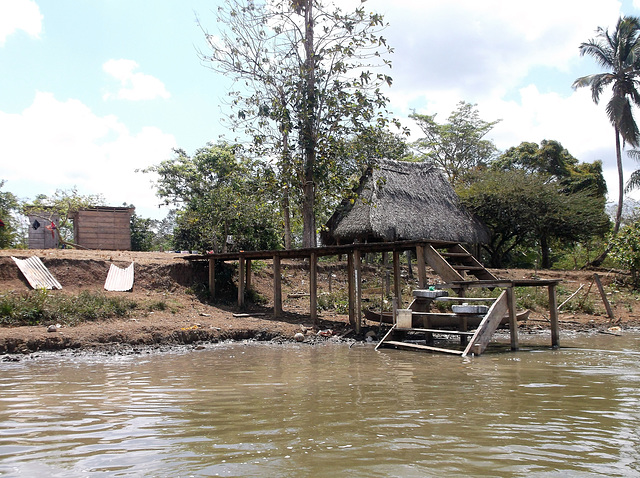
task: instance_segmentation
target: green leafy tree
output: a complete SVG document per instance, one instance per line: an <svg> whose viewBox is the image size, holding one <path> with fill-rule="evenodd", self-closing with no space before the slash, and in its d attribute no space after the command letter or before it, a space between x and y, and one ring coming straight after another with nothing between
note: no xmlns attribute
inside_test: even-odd
<svg viewBox="0 0 640 478"><path fill-rule="evenodd" d="M18 222L16 216L19 210L19 202L16 196L12 193L8 191L1 191L5 184L5 180L0 180L0 220L2 221L2 225L0 225L0 248L7 248L14 247L17 245L19 238L19 231Z"/></svg>
<svg viewBox="0 0 640 478"><path fill-rule="evenodd" d="M318 199L334 193L331 189L342 172L336 152L341 141L358 133L372 124L382 127L388 123L386 112L387 98L382 92L381 85L391 85L391 78L383 72L374 73L374 69L391 63L382 57L391 51L380 31L385 26L381 15L367 12L362 5L350 12L345 12L334 4L326 5L319 0L276 0L267 4L244 0L227 0L224 7L219 8L218 19L223 29L216 35L206 34L211 53L202 57L213 68L226 74L241 84L241 89L231 92L232 126L251 137L254 148L267 150L277 161L276 187L280 194L286 223L292 198L299 199L303 226L303 247L316 246L316 218Z"/></svg>
<svg viewBox="0 0 640 478"><path fill-rule="evenodd" d="M464 174L480 166L486 165L495 155L497 150L493 142L484 138L500 120L488 122L481 119L475 105L461 101L456 110L451 113L446 123L440 124L436 122L436 115L423 115L415 113L409 116L416 121L425 136L416 141L414 145L423 155L423 159L431 161L444 171L452 185L457 186L463 178Z"/></svg>
<svg viewBox="0 0 640 478"><path fill-rule="evenodd" d="M638 88L638 76L640 72L640 19L632 16L624 16L619 19L613 32L598 27L596 37L580 45L580 54L592 56L601 68L608 71L580 77L574 81L573 88L590 87L593 101L597 104L605 88L611 86L612 94L606 108L607 115L614 128L619 190L618 208L616 213L613 234L617 234L621 223L624 194L624 185L621 147L621 141L635 147L639 146L639 129L633 116L632 105L640 106L640 92ZM602 262L607 252L594 262Z"/></svg>
<svg viewBox="0 0 640 478"><path fill-rule="evenodd" d="M488 252L490 267L502 267L509 262L512 252L524 246L540 248L542 268L550 268L552 264L550 245L556 241L578 241L603 232L608 226L608 218L604 211L604 205L602 198L588 191L566 192L545 175L528 173L522 170L509 170L487 169L476 174L475 181L467 188L459 188L458 193L463 204L486 224L492 232L490 242L482 247Z"/></svg>
<svg viewBox="0 0 640 478"><path fill-rule="evenodd" d="M131 217L130 223L131 243L131 249L134 251L149 251L153 250L155 237L154 228L156 225L157 221L149 218L143 218L139 216L134 212Z"/></svg>
<svg viewBox="0 0 640 478"><path fill-rule="evenodd" d="M580 163L578 159L572 156L557 140L544 140L539 144L532 142L524 142L517 146L508 149L491 163L491 168L497 170L521 170L528 174L540 174L545 176L546 181L556 183L562 186L566 192L575 192L587 190L601 198L603 202L606 201L607 186L602 171L602 161L597 161L590 163Z"/></svg>
<svg viewBox="0 0 640 478"><path fill-rule="evenodd" d="M42 194L38 195L32 202L23 204L21 211L24 215L28 215L37 214L41 215L42 219L51 220L54 216L58 216L59 221L56 227L62 241L71 243L74 236L72 218L73 213L81 209L107 205L104 198L101 194L95 195L80 195L75 187L68 190L57 189L53 195L49 196Z"/></svg>
<svg viewBox="0 0 640 478"><path fill-rule="evenodd" d="M277 210L266 186L271 172L256 162L240 156L239 148L223 144L209 146L201 148L191 157L182 150L176 150L173 158L145 170L159 174L156 193L167 204L172 204L177 207L176 226L174 230L174 244L177 248L186 249L213 250L217 252L226 252L229 246L239 249L249 250L278 248L280 244Z"/></svg>
<svg viewBox="0 0 640 478"><path fill-rule="evenodd" d="M614 238L613 236L610 242L611 254L612 257L631 272L634 287L638 288L640 285L639 275L640 269L640 220L625 226L624 226Z"/></svg>

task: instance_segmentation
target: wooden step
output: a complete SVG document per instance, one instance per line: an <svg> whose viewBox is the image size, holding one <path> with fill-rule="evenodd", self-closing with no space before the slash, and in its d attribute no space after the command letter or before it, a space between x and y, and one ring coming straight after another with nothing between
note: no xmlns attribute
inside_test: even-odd
<svg viewBox="0 0 640 478"><path fill-rule="evenodd" d="M449 335L454 335L473 336L475 333L475 331L461 331L440 329L420 328L413 328L407 329L397 328L397 330L405 332L431 333L435 333Z"/></svg>
<svg viewBox="0 0 640 478"><path fill-rule="evenodd" d="M496 300L496 298L482 298L460 297L439 297L434 299L436 301L440 301L445 302L449 301L454 302L492 302Z"/></svg>
<svg viewBox="0 0 640 478"><path fill-rule="evenodd" d="M440 253L443 257L462 258L468 257L472 257L473 256L469 253L463 252L440 252Z"/></svg>
<svg viewBox="0 0 640 478"><path fill-rule="evenodd" d="M442 348L424 345L409 343L402 342L398 341L386 341L381 345L388 346L386 345L402 348L421 350L431 351L458 355L462 355L463 351Z"/></svg>
<svg viewBox="0 0 640 478"><path fill-rule="evenodd" d="M483 271L486 269L482 266L471 265L457 264L452 264L452 266L455 270L460 271Z"/></svg>

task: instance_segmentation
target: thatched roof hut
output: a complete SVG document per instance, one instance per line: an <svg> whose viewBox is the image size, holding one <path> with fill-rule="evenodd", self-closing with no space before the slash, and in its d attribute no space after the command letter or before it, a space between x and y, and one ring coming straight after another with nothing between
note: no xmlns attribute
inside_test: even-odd
<svg viewBox="0 0 640 478"><path fill-rule="evenodd" d="M324 245L351 243L408 240L437 240L467 243L486 243L489 239L489 231L480 221L464 209L452 187L440 171L430 163L380 160L364 174L357 189L355 201L344 200L329 220L322 235Z"/></svg>

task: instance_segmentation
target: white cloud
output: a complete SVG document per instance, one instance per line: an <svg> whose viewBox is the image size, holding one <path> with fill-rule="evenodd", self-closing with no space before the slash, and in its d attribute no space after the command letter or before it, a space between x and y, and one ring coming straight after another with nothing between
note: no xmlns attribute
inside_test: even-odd
<svg viewBox="0 0 640 478"><path fill-rule="evenodd" d="M50 93L38 92L32 104L19 114L0 113L0 128L3 132L3 150L5 157L12 159L3 164L3 179L9 180L8 189L26 182L31 195L30 200L36 194L49 194L58 189L67 189L76 185L81 194L103 194L109 205L116 206L132 203L146 213L146 217L152 214L158 201L150 184L151 176L134 171L157 163L170 157L172 148L176 146L175 138L154 127L146 127L134 134L114 116L97 116L88 107L78 100L59 101Z"/></svg>
<svg viewBox="0 0 640 478"><path fill-rule="evenodd" d="M42 23L43 17L37 4L32 0L2 0L0 3L0 46L4 45L7 37L17 31L21 30L33 37L38 38L42 28Z"/></svg>
<svg viewBox="0 0 640 478"><path fill-rule="evenodd" d="M103 64L103 70L114 78L120 82L120 89L115 93L106 93L103 99L121 99L134 101L155 99L159 97L167 99L171 96L164 86L163 82L153 76L133 71L139 66L134 60L120 59L118 60L112 59Z"/></svg>
<svg viewBox="0 0 640 478"><path fill-rule="evenodd" d="M458 0L454 3L431 0L396 0L392 8L381 0L373 0L365 7L384 13L391 26L384 34L395 49L392 74L397 87L414 90L446 90L454 92L458 98L475 101L500 95L519 84L535 68L548 68L565 72L579 61L578 48L580 43L593 36L596 27L614 24L620 12L620 3L616 0L541 0L533 3L508 0Z"/></svg>

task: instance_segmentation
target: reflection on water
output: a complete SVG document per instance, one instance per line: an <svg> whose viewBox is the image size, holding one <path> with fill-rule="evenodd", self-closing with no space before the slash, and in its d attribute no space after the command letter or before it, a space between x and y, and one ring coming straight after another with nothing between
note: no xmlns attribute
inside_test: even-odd
<svg viewBox="0 0 640 478"><path fill-rule="evenodd" d="M388 350L375 352L372 347L337 345L221 345L195 352L119 357L46 356L33 361L0 364L0 475L15 476L285 476L566 476L635 476L639 474L640 437L636 427L640 420L640 336L594 337L562 341L566 347L556 351L546 349L486 355L465 360L455 357Z"/></svg>

